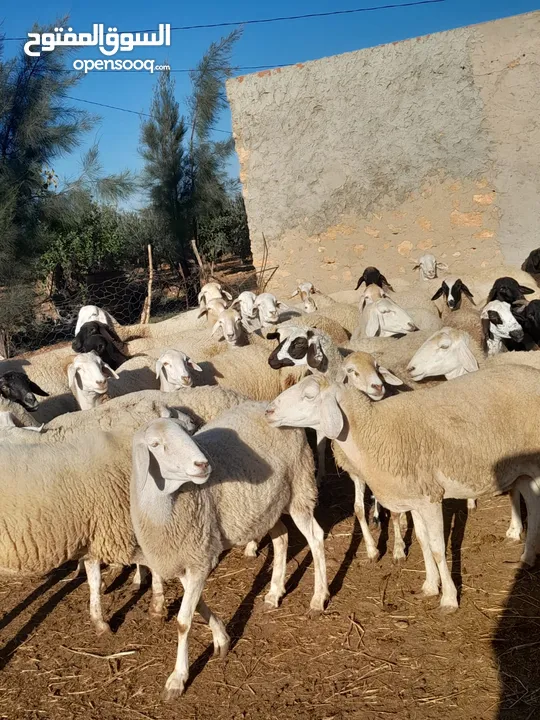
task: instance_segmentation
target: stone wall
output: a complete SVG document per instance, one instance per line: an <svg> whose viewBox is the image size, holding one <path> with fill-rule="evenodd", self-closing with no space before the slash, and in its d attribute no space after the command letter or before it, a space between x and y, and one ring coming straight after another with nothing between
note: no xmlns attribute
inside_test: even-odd
<svg viewBox="0 0 540 720"><path fill-rule="evenodd" d="M365 265L377 264L390 276L412 274L412 261L428 249L449 264L452 273L466 274L473 267L497 267L504 263L520 264L530 250L540 245L537 229L540 219L540 98L538 72L540 65L540 12L523 15L229 80L227 86L255 261L261 263L264 234L269 250L269 265L279 265L270 288L285 292L300 280L312 280L328 292L351 286Z"/></svg>

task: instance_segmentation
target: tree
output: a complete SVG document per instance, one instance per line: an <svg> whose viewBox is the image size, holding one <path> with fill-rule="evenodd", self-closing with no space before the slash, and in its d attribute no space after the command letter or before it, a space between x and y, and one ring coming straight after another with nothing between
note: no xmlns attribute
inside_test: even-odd
<svg viewBox="0 0 540 720"><path fill-rule="evenodd" d="M141 124L141 154L145 162L143 178L149 189L150 199L155 216L164 218L171 250L176 256L186 277L190 274L192 257L191 242L197 240L198 224L202 219L217 216L228 201L226 163L233 149L232 137L224 141L211 141L212 129L226 103L224 81L231 73L231 55L234 44L241 34L235 31L217 43L212 43L195 70L191 72L192 93L188 100L188 117L181 116L179 104L175 98L175 85L168 72L160 76L155 90L150 119Z"/></svg>
<svg viewBox="0 0 540 720"><path fill-rule="evenodd" d="M102 188L109 196L123 197L129 191L130 178L124 174L107 179L95 177L98 171L97 152L93 148L87 157L81 178L73 183L66 183L59 192L55 186L52 166L55 159L73 151L94 124L95 118L69 104L67 97L82 77L68 68L68 62L75 49L59 45L53 52L45 52L36 57L27 56L21 47L17 55L9 60L3 60L0 46L0 278L3 283L13 277L16 270L27 275L31 270L31 261L43 250L49 224L63 224L69 216L68 209L74 208L83 188L87 191L90 184L98 193ZM66 26L69 18L63 18L54 25ZM34 33L53 29L34 26Z"/></svg>

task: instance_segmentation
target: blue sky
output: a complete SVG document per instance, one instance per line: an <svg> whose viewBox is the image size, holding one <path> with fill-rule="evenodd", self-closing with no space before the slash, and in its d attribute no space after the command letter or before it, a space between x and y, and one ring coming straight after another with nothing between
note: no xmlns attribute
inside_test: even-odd
<svg viewBox="0 0 540 720"><path fill-rule="evenodd" d="M239 66L279 65L304 61L534 10L540 9L540 0L447 0L436 4L383 10L349 15L247 26L234 52L233 63ZM94 22L117 26L119 31L157 28L158 23L169 23L173 26L232 21L366 7L405 0L275 0L271 3L254 3L247 0L204 0L199 3L180 3L169 0L83 0L27 0L16 2L8 0L0 5L1 29L6 37L25 36L35 21L45 25L66 14L70 15L71 25L76 32L89 31ZM77 172L80 156L85 146L97 139L104 170L112 172L127 168L137 171L142 166L138 153L140 119L137 115L79 104L102 118L83 146L71 156L57 160L53 166L60 175L74 176ZM87 75L72 94L76 97L144 112L149 110L155 76L142 72L94 72ZM172 47L133 51L123 57L142 58L154 57L159 62L167 60L174 71L193 67L211 42L218 39L229 30L220 28L172 32ZM189 91L188 74L175 72L177 96L181 104ZM230 130L230 116L226 111L218 124L219 129ZM6 57L14 52L19 43L5 42ZM230 169L232 174L237 173L237 162L233 159ZM246 74L249 70L240 70L237 74ZM85 51L80 56L93 57Z"/></svg>

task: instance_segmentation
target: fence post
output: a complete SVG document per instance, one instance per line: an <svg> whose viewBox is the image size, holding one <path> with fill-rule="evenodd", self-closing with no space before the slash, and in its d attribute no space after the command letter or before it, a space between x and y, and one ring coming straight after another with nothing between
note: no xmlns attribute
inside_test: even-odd
<svg viewBox="0 0 540 720"><path fill-rule="evenodd" d="M146 297L141 315L140 324L148 324L150 320L151 304L152 293L153 277L153 266L152 247L149 243L148 248L148 255L149 271L148 280L147 297Z"/></svg>

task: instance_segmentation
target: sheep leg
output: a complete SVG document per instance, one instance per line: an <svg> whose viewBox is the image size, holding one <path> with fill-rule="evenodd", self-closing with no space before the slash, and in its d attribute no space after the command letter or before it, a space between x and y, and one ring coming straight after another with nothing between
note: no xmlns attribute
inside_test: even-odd
<svg viewBox="0 0 540 720"><path fill-rule="evenodd" d="M376 544L368 526L365 515L364 499L366 486L363 480L358 476L354 475L350 475L355 487L355 493L354 510L360 526L366 547L367 554L370 561L376 561L379 555Z"/></svg>
<svg viewBox="0 0 540 720"><path fill-rule="evenodd" d="M457 590L453 581L451 575L446 558L446 550L444 538L444 530L442 502L425 504L422 508L420 513L425 523L429 538L429 542L433 557L437 565L442 587L442 592L440 606L440 611L446 614L453 612L458 609Z"/></svg>
<svg viewBox="0 0 540 720"><path fill-rule="evenodd" d="M470 499L467 499L467 509L472 511L476 510L477 504L477 503L476 499L472 498L468 498Z"/></svg>
<svg viewBox="0 0 540 720"><path fill-rule="evenodd" d="M280 519L270 531L270 536L272 540L274 552L273 567L270 589L263 600L265 604L272 608L277 608L281 599L285 593L285 582L288 539L288 535L286 527Z"/></svg>
<svg viewBox="0 0 540 720"><path fill-rule="evenodd" d="M184 593L180 609L177 618L178 640L177 655L175 669L169 676L166 683L164 693L164 699L169 702L182 694L189 674L188 637L194 614L199 604L207 575L203 573L195 574L187 569L185 573L180 579L184 589Z"/></svg>
<svg viewBox="0 0 540 720"><path fill-rule="evenodd" d="M324 533L322 529L311 512L301 509L297 509L291 508L289 512L292 519L307 541L311 550L313 558L315 583L314 592L310 604L310 616L316 615L324 611L325 605L329 597L329 592L327 580L326 565L324 549Z"/></svg>
<svg viewBox="0 0 540 720"><path fill-rule="evenodd" d="M147 575L147 568L137 563L136 568L135 574L132 583L136 588L140 588Z"/></svg>
<svg viewBox="0 0 540 720"><path fill-rule="evenodd" d="M516 541L520 541L523 528L521 516L521 495L516 483L510 490L511 510L511 520L510 525L506 533L506 537Z"/></svg>
<svg viewBox="0 0 540 720"><path fill-rule="evenodd" d="M317 474L316 478L317 486L321 486L320 485L325 476L326 466L325 468L326 460L326 437L317 431L316 435L317 449Z"/></svg>
<svg viewBox="0 0 540 720"><path fill-rule="evenodd" d="M104 621L103 616L101 602L101 578L100 561L96 559L85 559L84 564L86 572L90 595L90 616L91 620L94 625L98 635L111 631L109 625Z"/></svg>
<svg viewBox="0 0 540 720"><path fill-rule="evenodd" d="M247 557L257 557L258 542L255 540L253 540L248 543L247 544L244 551L244 555Z"/></svg>
<svg viewBox="0 0 540 720"><path fill-rule="evenodd" d="M165 603L163 583L161 577L154 572L151 573L152 591L152 596L149 610L149 614L154 617L160 617L163 613Z"/></svg>
<svg viewBox="0 0 540 720"><path fill-rule="evenodd" d="M537 485L538 479L534 480L529 477L520 477L515 485L516 494L521 493L525 501L527 512L527 530L524 551L520 559L523 565L534 566L538 550L540 550L539 542L540 510L540 498L533 488L533 484Z"/></svg>
<svg viewBox="0 0 540 720"><path fill-rule="evenodd" d="M424 560L426 571L426 577L422 589L423 595L427 597L439 595L439 573L431 551L427 528L421 515L418 510L412 510L412 514L416 536L421 548Z"/></svg>
<svg viewBox="0 0 540 720"><path fill-rule="evenodd" d="M393 528L394 538L393 561L397 563L406 559L405 550L405 543L401 531L401 513L396 513L392 512L391 517Z"/></svg>
<svg viewBox="0 0 540 720"><path fill-rule="evenodd" d="M372 521L375 526L379 526L380 524L380 516L381 506L379 502L378 502L376 498L374 498L374 509L373 514Z"/></svg>
<svg viewBox="0 0 540 720"><path fill-rule="evenodd" d="M212 633L214 649L214 657L218 656L222 659L227 655L230 643L230 637L226 631L225 626L219 617L214 614L201 597L196 609L203 619L209 626Z"/></svg>

